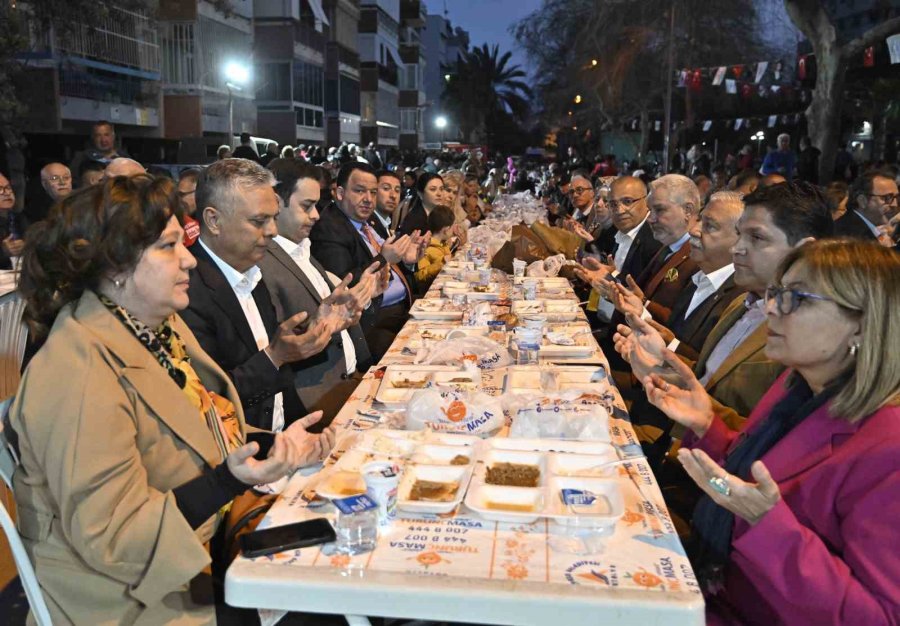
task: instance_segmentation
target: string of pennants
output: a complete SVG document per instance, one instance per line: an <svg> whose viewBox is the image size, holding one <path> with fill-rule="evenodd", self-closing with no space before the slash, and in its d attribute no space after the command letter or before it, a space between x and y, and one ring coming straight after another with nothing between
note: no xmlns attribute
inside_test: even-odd
<svg viewBox="0 0 900 626"><path fill-rule="evenodd" d="M732 129L736 131L745 128L757 127L764 122L770 129L779 125L783 126L794 125L800 122L802 114L798 113L791 114L781 114L758 117L750 117L730 119L704 120L693 125L702 127L703 132L709 132L716 129L728 130ZM626 125L629 131L638 131L640 127L640 118L636 118ZM652 130L659 132L663 129L663 120L654 120L650 122ZM685 122L672 122L672 131L676 129Z"/></svg>
<svg viewBox="0 0 900 626"><path fill-rule="evenodd" d="M782 89L789 89L797 84L787 75L783 62L779 60L774 62L762 61L756 63L727 66L718 66L679 70L675 72L676 86L695 92L701 91L705 83L714 86L724 86L727 94L740 94L748 99L755 92L764 97L767 90L776 93ZM796 79L801 82L813 78L815 71L815 54L805 54L798 58L796 70ZM900 33L885 38L884 44L887 48L890 64L900 64ZM876 63L876 45L865 48L862 54L862 67L874 67ZM757 89L753 90L753 85L758 85Z"/></svg>

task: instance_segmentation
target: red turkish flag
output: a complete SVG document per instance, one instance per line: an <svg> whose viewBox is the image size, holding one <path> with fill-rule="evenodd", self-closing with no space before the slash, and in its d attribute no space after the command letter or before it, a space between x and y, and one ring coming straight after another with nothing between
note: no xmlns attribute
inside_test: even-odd
<svg viewBox="0 0 900 626"><path fill-rule="evenodd" d="M863 61L864 67L874 67L875 63L874 56L874 46L870 46L864 50L864 57Z"/></svg>
<svg viewBox="0 0 900 626"><path fill-rule="evenodd" d="M739 79L742 75L744 68L743 66L739 65L732 67L732 70L735 76L735 77Z"/></svg>
<svg viewBox="0 0 900 626"><path fill-rule="evenodd" d="M803 54L800 58L798 62L798 78L801 80L805 80L807 76L807 56Z"/></svg>
<svg viewBox="0 0 900 626"><path fill-rule="evenodd" d="M198 239L200 232L200 227L198 221L189 216L184 216L184 237L183 242L186 247L190 247Z"/></svg>
<svg viewBox="0 0 900 626"><path fill-rule="evenodd" d="M701 70L697 69L692 72L690 77L689 86L692 91L697 92L701 91L702 83L702 75Z"/></svg>
<svg viewBox="0 0 900 626"><path fill-rule="evenodd" d="M752 97L753 91L753 87L748 83L744 83L741 88L741 95L744 99L748 99Z"/></svg>

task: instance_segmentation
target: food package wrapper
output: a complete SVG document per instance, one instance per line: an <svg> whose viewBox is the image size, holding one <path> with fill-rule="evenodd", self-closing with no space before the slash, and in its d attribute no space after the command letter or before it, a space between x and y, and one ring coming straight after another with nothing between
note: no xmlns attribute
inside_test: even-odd
<svg viewBox="0 0 900 626"><path fill-rule="evenodd" d="M506 347L486 337L480 336L469 336L461 338L446 339L433 346L423 364L446 364L457 365L469 363L473 363L481 369L493 369L510 365L512 360Z"/></svg>
<svg viewBox="0 0 900 626"><path fill-rule="evenodd" d="M566 260L564 256L560 255L551 256L539 261L532 262L526 269L526 275L529 277L556 277L559 273L561 268L566 264Z"/></svg>
<svg viewBox="0 0 900 626"><path fill-rule="evenodd" d="M610 441L608 399L598 394L572 390L553 394L524 394L517 397L510 397L503 405L512 422L508 436L518 438L542 438Z"/></svg>
<svg viewBox="0 0 900 626"><path fill-rule="evenodd" d="M406 416L406 430L421 430L428 429L441 432L459 433L486 437L494 434L505 425L505 419L500 399L478 392L446 389L426 388L415 392L407 405Z"/></svg>

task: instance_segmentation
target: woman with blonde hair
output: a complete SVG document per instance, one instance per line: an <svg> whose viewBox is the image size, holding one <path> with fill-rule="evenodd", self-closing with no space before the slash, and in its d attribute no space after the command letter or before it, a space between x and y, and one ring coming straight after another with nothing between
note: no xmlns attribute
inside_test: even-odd
<svg viewBox="0 0 900 626"><path fill-rule="evenodd" d="M444 183L444 204L452 209L457 224L464 222L468 218L463 203L463 188L465 177L462 171L454 169L444 171L441 175Z"/></svg>
<svg viewBox="0 0 900 626"><path fill-rule="evenodd" d="M797 247L784 260L765 296L768 331L766 355L788 368L760 401L739 433L730 430L714 412L707 393L685 365L669 351L664 358L680 375L684 384L671 384L654 375L643 380L650 400L674 420L690 430L678 455L686 471L704 492L694 511L688 552L707 597L709 623L801 624L895 624L900 613L900 529L900 359L896 356L900 338L900 256L872 243L844 240L824 240Z"/></svg>

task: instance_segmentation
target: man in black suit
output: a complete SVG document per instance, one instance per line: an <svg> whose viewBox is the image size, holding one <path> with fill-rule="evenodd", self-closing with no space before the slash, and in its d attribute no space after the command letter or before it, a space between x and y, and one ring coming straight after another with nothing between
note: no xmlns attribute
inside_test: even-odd
<svg viewBox="0 0 900 626"><path fill-rule="evenodd" d="M241 133L240 138L241 145L236 148L232 154L232 158L240 158L254 161L254 162L259 163L260 159L254 148L250 133Z"/></svg>
<svg viewBox="0 0 900 626"><path fill-rule="evenodd" d="M300 161L292 161L278 168L276 191L282 202L276 222L279 233L270 244L259 264L265 284L273 298L278 319L286 319L304 310L310 319L326 317L336 312L341 316L338 331L323 351L305 360L291 364L294 374L294 385L307 410L323 410L322 425L330 423L359 383L358 371L365 371L371 363L371 355L358 323L359 315L374 294L378 280L378 266L375 262L352 291L347 294L349 298L340 304L334 302L336 295L347 292L346 285L335 285L328 277L326 271L310 254L309 232L319 219L317 208L320 192L316 167Z"/></svg>
<svg viewBox="0 0 900 626"><path fill-rule="evenodd" d="M666 325L653 324L667 342L669 348L693 361L697 360L705 340L727 306L746 291L735 284L732 248L738 243L737 224L745 206L740 194L724 191L714 193L701 213L699 222L694 225L690 232L691 258L700 268L676 300ZM618 332L628 334L631 330L626 326L620 326Z"/></svg>
<svg viewBox="0 0 900 626"><path fill-rule="evenodd" d="M891 172L876 170L862 175L853 183L848 196L848 208L856 205L835 222L835 236L874 240L888 247L894 245L888 225L890 219L898 213L898 186Z"/></svg>
<svg viewBox="0 0 900 626"><path fill-rule="evenodd" d="M352 285L374 261L383 262L389 275L388 285L383 294L372 301L372 305L362 314L360 323L373 358L376 362L384 355L408 317L409 307L412 303L415 266L424 250L425 239L417 233L383 239L367 224L376 206L378 182L373 168L367 164L351 160L341 168L336 181L335 202L324 209L319 220L310 232L312 254L324 268L337 276L354 275Z"/></svg>
<svg viewBox="0 0 900 626"><path fill-rule="evenodd" d="M239 159L217 161L200 174L196 194L200 225L200 237L191 250L198 264L190 273L189 306L181 314L203 348L230 376L239 394L247 423L258 428L279 431L305 414L305 409L294 388L291 363L307 359L321 351L331 339L332 329L327 322L317 323L301 335L295 332L308 316L305 312L292 316L279 325L271 299L257 265L276 233L275 217L279 210L279 202L272 187L274 180L271 173L252 161Z"/></svg>
<svg viewBox="0 0 900 626"><path fill-rule="evenodd" d="M391 226L393 215L399 205L402 189L402 185L398 173L387 170L381 170L377 172L378 190L375 210L369 221L370 225L382 239L387 239L395 233Z"/></svg>
<svg viewBox="0 0 900 626"><path fill-rule="evenodd" d="M595 284L611 275L624 284L628 276L635 279L647 268L662 244L655 239L651 228L647 221L649 210L647 203L647 187L641 179L625 175L612 182L607 203L611 211L613 223L617 231L615 235L616 248L614 253L604 264L592 258L585 259L582 269L578 270L579 277L591 284ZM609 320L614 309L609 301L601 300L598 306L598 316L605 321Z"/></svg>

